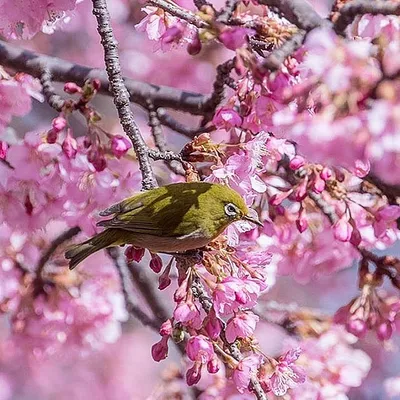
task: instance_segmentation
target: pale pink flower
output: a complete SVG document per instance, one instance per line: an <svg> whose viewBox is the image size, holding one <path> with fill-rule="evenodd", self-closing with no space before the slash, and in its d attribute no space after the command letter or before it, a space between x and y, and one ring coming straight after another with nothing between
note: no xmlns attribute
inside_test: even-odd
<svg viewBox="0 0 400 400"><path fill-rule="evenodd" d="M244 338L252 336L256 327L257 322L259 321L259 317L251 312L237 312L234 317L230 319L227 323L226 332L226 337L228 342L232 343L238 338Z"/></svg>
<svg viewBox="0 0 400 400"><path fill-rule="evenodd" d="M338 240L344 242L348 242L350 239L353 231L353 227L351 225L348 221L348 217L345 213L333 226L334 233L334 237Z"/></svg>
<svg viewBox="0 0 400 400"><path fill-rule="evenodd" d="M247 391L250 381L251 377L255 377L258 369L261 364L261 356L254 354L244 358L240 361L236 367L233 372L232 378L236 386L237 390L241 393L243 393Z"/></svg>
<svg viewBox="0 0 400 400"><path fill-rule="evenodd" d="M111 140L110 146L111 148L112 153L118 158L119 158L125 155L132 146L131 142L130 141L126 136L118 135L114 135Z"/></svg>
<svg viewBox="0 0 400 400"><path fill-rule="evenodd" d="M270 378L270 384L272 392L277 396L283 396L287 393L288 389L292 389L300 384L305 382L306 376L305 372L302 367L297 366L295 363L299 357L301 353L301 348L289 350L285 355L280 357L276 366L274 372Z"/></svg>
<svg viewBox="0 0 400 400"><path fill-rule="evenodd" d="M400 377L393 377L386 379L383 384L386 393L389 398L394 398L400 396Z"/></svg>
<svg viewBox="0 0 400 400"><path fill-rule="evenodd" d="M187 341L186 346L186 354L190 360L199 362L202 364L206 364L215 357L214 349L210 339L202 335L193 336Z"/></svg>
<svg viewBox="0 0 400 400"><path fill-rule="evenodd" d="M226 107L222 107L217 110L213 118L213 124L218 128L223 128L227 130L242 125L242 119L236 111L231 108Z"/></svg>

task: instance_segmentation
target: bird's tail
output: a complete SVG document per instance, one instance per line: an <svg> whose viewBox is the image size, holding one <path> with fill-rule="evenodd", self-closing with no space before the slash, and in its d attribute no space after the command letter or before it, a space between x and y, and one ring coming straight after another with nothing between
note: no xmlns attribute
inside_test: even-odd
<svg viewBox="0 0 400 400"><path fill-rule="evenodd" d="M97 251L117 244L115 234L112 230L107 229L84 242L73 246L65 252L65 257L70 260L69 265L69 269L72 270L80 263L89 256Z"/></svg>

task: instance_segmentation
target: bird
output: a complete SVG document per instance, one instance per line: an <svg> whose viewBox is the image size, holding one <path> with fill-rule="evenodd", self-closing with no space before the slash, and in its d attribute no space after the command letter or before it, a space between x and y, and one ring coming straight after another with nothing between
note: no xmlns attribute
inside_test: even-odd
<svg viewBox="0 0 400 400"><path fill-rule="evenodd" d="M112 216L112 218L98 222L97 225L107 229L83 242L72 247L66 251L65 256L69 261L69 266L71 270L93 253L105 248L127 244L146 249L153 253L184 253L188 251L202 248L216 238L232 223L239 220L246 220L262 227L262 224L254 212L253 216L240 194L228 186L219 183L199 182L185 182L170 184L141 192L113 205L98 214L102 217Z"/></svg>

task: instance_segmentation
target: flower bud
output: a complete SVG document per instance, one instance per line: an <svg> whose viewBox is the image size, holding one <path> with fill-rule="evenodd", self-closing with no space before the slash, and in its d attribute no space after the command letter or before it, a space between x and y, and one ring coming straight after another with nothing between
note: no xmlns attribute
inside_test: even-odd
<svg viewBox="0 0 400 400"><path fill-rule="evenodd" d="M129 262L131 261L140 262L143 257L145 253L145 249L132 246L129 246L125 251L125 255L126 257Z"/></svg>
<svg viewBox="0 0 400 400"><path fill-rule="evenodd" d="M388 321L384 321L386 322L383 322L377 327L376 332L378 339L382 341L389 340L391 337L393 333L393 329L392 324Z"/></svg>
<svg viewBox="0 0 400 400"><path fill-rule="evenodd" d="M93 79L91 83L94 90L99 91L101 87L101 83L99 79Z"/></svg>
<svg viewBox="0 0 400 400"><path fill-rule="evenodd" d="M58 136L58 132L57 132L53 129L52 129L48 131L46 138L47 143L52 144L56 143Z"/></svg>
<svg viewBox="0 0 400 400"><path fill-rule="evenodd" d="M303 201L307 194L308 177L305 177L295 190L294 193L294 197L296 201Z"/></svg>
<svg viewBox="0 0 400 400"><path fill-rule="evenodd" d="M302 233L308 228L308 223L304 210L301 210L301 211L297 220L296 221L296 226L299 232Z"/></svg>
<svg viewBox="0 0 400 400"><path fill-rule="evenodd" d="M131 147L132 146L130 141L125 137L121 135L115 135L111 140L110 146L111 148L112 153L118 158L119 158L126 154L127 152Z"/></svg>
<svg viewBox="0 0 400 400"><path fill-rule="evenodd" d="M163 265L162 260L158 254L152 254L151 256L150 265L149 263L150 268L156 273L159 273L161 270Z"/></svg>
<svg viewBox="0 0 400 400"><path fill-rule="evenodd" d="M289 168L294 171L298 170L299 169L305 165L305 161L304 158L298 155L297 155L291 159L289 163Z"/></svg>
<svg viewBox="0 0 400 400"><path fill-rule="evenodd" d="M63 130L66 127L67 123L66 119L62 117L56 117L58 118L54 118L52 122L52 127L55 132L59 132Z"/></svg>
<svg viewBox="0 0 400 400"><path fill-rule="evenodd" d="M8 148L8 144L6 142L0 141L0 159L3 159L3 161L6 157Z"/></svg>
<svg viewBox="0 0 400 400"><path fill-rule="evenodd" d="M322 193L325 188L325 181L322 179L321 179L320 175L316 175L314 178L314 180L312 186L313 191L318 194Z"/></svg>
<svg viewBox="0 0 400 400"><path fill-rule="evenodd" d="M346 242L350 240L353 229L351 225L347 220L347 219L346 215L344 215L333 225L334 233L334 237L338 240L344 242Z"/></svg>
<svg viewBox="0 0 400 400"><path fill-rule="evenodd" d="M167 319L161 326L159 332L161 336L169 336L171 335L173 330L172 323L171 319Z"/></svg>
<svg viewBox="0 0 400 400"><path fill-rule="evenodd" d="M327 167L324 167L320 174L321 179L324 181L325 181L329 180L332 176L333 175L332 170Z"/></svg>
<svg viewBox="0 0 400 400"><path fill-rule="evenodd" d="M151 351L154 361L158 362L164 359L168 356L168 336L163 336L160 341L154 344Z"/></svg>
<svg viewBox="0 0 400 400"><path fill-rule="evenodd" d="M82 92L82 88L75 83L73 82L66 82L64 86L64 91L69 94L81 93Z"/></svg>
<svg viewBox="0 0 400 400"><path fill-rule="evenodd" d="M201 51L202 45L199 37L197 33L196 33L191 43L188 44L187 49L188 54L192 55L192 56L196 55Z"/></svg>
<svg viewBox="0 0 400 400"><path fill-rule="evenodd" d="M215 357L213 357L207 364L207 371L212 374L213 374L218 372L220 368L219 367L219 362L217 358Z"/></svg>
<svg viewBox="0 0 400 400"><path fill-rule="evenodd" d="M220 320L215 316L215 313L210 313L206 320L205 326L204 327L207 334L210 338L210 339L215 340L219 337L222 329L222 324Z"/></svg>
<svg viewBox="0 0 400 400"><path fill-rule="evenodd" d="M188 385L189 387L198 383L201 377L201 364L196 363L187 371L186 376L186 381Z"/></svg>
<svg viewBox="0 0 400 400"><path fill-rule="evenodd" d="M100 156L92 162L93 165L97 172L101 172L102 171L106 168L107 164L106 159L102 156Z"/></svg>
<svg viewBox="0 0 400 400"><path fill-rule="evenodd" d="M75 158L75 157L77 153L77 143L75 139L71 136L69 130L62 144L62 150L68 159L70 159Z"/></svg>
<svg viewBox="0 0 400 400"><path fill-rule="evenodd" d="M160 274L159 281L159 290L162 290L169 286L171 284L171 280L169 275L171 270L172 264L172 260L171 263L170 261L161 275Z"/></svg>
<svg viewBox="0 0 400 400"><path fill-rule="evenodd" d="M347 331L356 336L360 338L361 338L366 334L367 328L365 321L364 321L360 319L351 319L346 325Z"/></svg>

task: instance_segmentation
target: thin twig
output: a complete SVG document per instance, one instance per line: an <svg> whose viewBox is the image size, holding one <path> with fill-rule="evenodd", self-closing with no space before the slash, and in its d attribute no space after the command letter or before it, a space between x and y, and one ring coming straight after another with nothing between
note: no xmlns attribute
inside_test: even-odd
<svg viewBox="0 0 400 400"><path fill-rule="evenodd" d="M100 85L99 93L110 95L108 78L105 70L96 69L69 62L66 60L49 56L23 49L12 44L0 40L0 55L1 65L15 71L27 73L36 78L40 78L43 72L43 68L47 68L52 75L53 82L73 82L82 87L87 80L99 79ZM170 87L156 85L124 78L125 83L129 93L131 101L145 108L147 99L151 99L155 107L161 107L170 108L190 113L194 115L204 115L202 108L207 96L197 93L188 92Z"/></svg>
<svg viewBox="0 0 400 400"><path fill-rule="evenodd" d="M153 4L153 5L162 9L172 15L182 19L199 28L206 28L210 27L209 24L191 12L182 8L174 3L163 0L148 0L148 3Z"/></svg>
<svg viewBox="0 0 400 400"><path fill-rule="evenodd" d="M160 122L165 126L181 134L186 136L191 139L192 139L197 135L215 130L215 128L212 124L206 127L202 126L195 128L191 128L187 127L178 121L177 121L171 116L163 109L159 108L158 111L158 117Z"/></svg>
<svg viewBox="0 0 400 400"><path fill-rule="evenodd" d="M81 231L81 227L75 226L77 227L73 227L62 233L53 240L47 250L44 252L39 260L35 270L36 276L33 282L33 286L39 290L41 290L43 286L44 280L44 270L47 263L50 259L53 254L57 249L61 245L65 242L71 239L75 236Z"/></svg>
<svg viewBox="0 0 400 400"><path fill-rule="evenodd" d="M61 112L63 107L65 104L65 100L60 96L55 93L55 90L52 84L52 75L50 71L47 67L44 67L43 71L40 77L40 81L42 86L42 91L45 98L48 104L57 111Z"/></svg>
<svg viewBox="0 0 400 400"><path fill-rule="evenodd" d="M120 121L124 131L130 139L137 157L142 176L142 187L146 190L156 187L157 183L153 173L148 155L147 147L136 123L130 105L129 93L126 88L122 77L118 51L118 45L112 30L109 12L108 12L106 0L92 0L93 6L93 13L97 19L98 31L104 51L104 55L105 63L110 85L110 90L113 95L115 105L117 109Z"/></svg>
<svg viewBox="0 0 400 400"><path fill-rule="evenodd" d="M340 10L339 16L337 18L334 24L334 28L337 33L342 33L346 28L354 19L358 15L370 14L375 15L400 15L400 3L396 1L390 1L378 0L374 1L366 0L355 0L351 2L344 5Z"/></svg>
<svg viewBox="0 0 400 400"><path fill-rule="evenodd" d="M234 58L219 65L218 64L216 77L213 86L213 91L205 103L203 109L208 114L205 119L209 119L223 99L225 91L225 85L234 81L230 76L230 71L234 68L235 62L235 58Z"/></svg>
<svg viewBox="0 0 400 400"><path fill-rule="evenodd" d="M231 18L237 7L240 1L236 0L226 0L225 5L222 9L217 18L217 21L221 23L227 24Z"/></svg>
<svg viewBox="0 0 400 400"><path fill-rule="evenodd" d="M143 325L148 326L152 328L158 332L160 327L160 323L147 315L139 306L135 304L133 297L133 288L129 269L126 263L125 257L121 251L118 247L107 248L108 253L113 260L119 274L121 282L122 292L123 292L128 312L140 321Z"/></svg>

